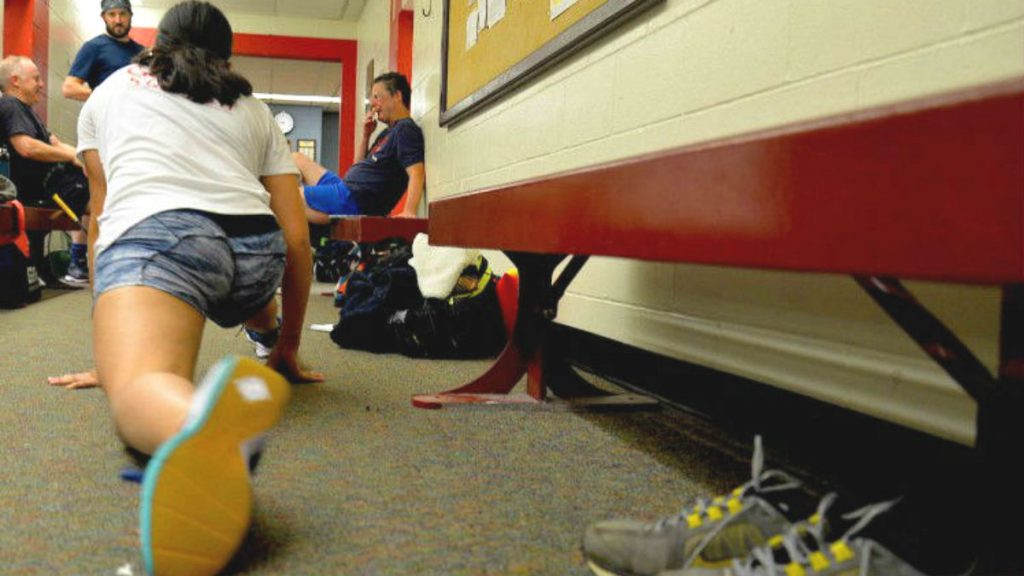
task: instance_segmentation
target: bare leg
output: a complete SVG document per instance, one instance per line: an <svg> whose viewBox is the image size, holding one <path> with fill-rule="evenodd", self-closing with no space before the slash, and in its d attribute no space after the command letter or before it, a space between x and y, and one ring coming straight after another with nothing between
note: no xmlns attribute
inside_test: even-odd
<svg viewBox="0 0 1024 576"><path fill-rule="evenodd" d="M258 332L268 332L278 328L278 323L277 319L278 313L278 304L276 298L272 298L264 308L251 318L244 322L245 327Z"/></svg>
<svg viewBox="0 0 1024 576"><path fill-rule="evenodd" d="M97 300L94 310L94 354L99 378L108 397L118 433L127 444L144 453L151 454L165 441L178 432L185 420L193 392L192 378L205 320L199 312L184 302L164 292L144 286L128 286L105 292Z"/></svg>
<svg viewBox="0 0 1024 576"><path fill-rule="evenodd" d="M296 165L300 171L302 178L302 183L309 186L316 185L327 171L327 169L313 161L303 154L295 152L292 154Z"/></svg>

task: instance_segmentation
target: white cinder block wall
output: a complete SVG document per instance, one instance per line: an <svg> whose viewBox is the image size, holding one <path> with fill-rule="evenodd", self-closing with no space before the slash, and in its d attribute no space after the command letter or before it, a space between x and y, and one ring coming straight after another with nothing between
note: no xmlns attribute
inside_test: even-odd
<svg viewBox="0 0 1024 576"><path fill-rule="evenodd" d="M970 86L1024 76L1024 0L668 0L504 99L451 129L438 127L441 68L442 1L434 0L433 13L424 18L425 1L416 5L412 114L424 128L427 146L427 180L432 199L647 152ZM593 259L564 298L558 321L639 347L727 371L901 423L964 443L973 443L974 405L846 276L782 273ZM996 363L999 295L994 289L912 283L911 288L993 369Z"/></svg>
<svg viewBox="0 0 1024 576"><path fill-rule="evenodd" d="M358 65L356 73L356 116L354 142L356 149L361 143L361 138L366 98L366 75L367 67L371 60L374 62L374 76L387 72L390 64L390 0L372 0L365 3L358 27L358 47L357 51Z"/></svg>

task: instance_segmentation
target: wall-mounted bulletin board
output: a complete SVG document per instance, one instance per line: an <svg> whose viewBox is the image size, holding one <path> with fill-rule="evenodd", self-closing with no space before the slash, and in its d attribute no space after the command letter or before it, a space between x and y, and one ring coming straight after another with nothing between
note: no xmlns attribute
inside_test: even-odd
<svg viewBox="0 0 1024 576"><path fill-rule="evenodd" d="M444 29L442 43L442 81L440 122L442 126L463 119L591 42L642 10L664 0L445 0Z"/></svg>

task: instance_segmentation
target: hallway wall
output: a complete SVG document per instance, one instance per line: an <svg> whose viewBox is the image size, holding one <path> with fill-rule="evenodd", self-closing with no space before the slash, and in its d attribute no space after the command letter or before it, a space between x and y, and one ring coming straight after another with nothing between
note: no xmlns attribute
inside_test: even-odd
<svg viewBox="0 0 1024 576"><path fill-rule="evenodd" d="M833 0L829 1L667 0L493 105L451 128L438 127L441 69L442 12L437 1L429 18L416 10L412 115L423 125L427 146L427 180L433 199L651 151L700 142L965 87L1024 76L1024 2L1017 0ZM897 329L848 277L648 263L593 258L562 302L558 321L649 350L762 381L966 443L973 442L974 403ZM999 292L987 288L911 283L911 288L959 334L990 368L995 366Z"/></svg>
<svg viewBox="0 0 1024 576"><path fill-rule="evenodd" d="M77 118L82 104L62 98L60 88L74 58L82 44L93 37L104 32L104 25L99 13L98 2L74 0L49 0L50 10L50 30L49 43L50 65L47 79L48 120L49 128L63 140L73 144L77 142ZM278 18L236 13L229 9L223 9L235 32L257 34L336 39L353 39L357 37L357 25L353 23L309 18ZM141 28L156 28L165 11L137 6L134 9L133 26Z"/></svg>

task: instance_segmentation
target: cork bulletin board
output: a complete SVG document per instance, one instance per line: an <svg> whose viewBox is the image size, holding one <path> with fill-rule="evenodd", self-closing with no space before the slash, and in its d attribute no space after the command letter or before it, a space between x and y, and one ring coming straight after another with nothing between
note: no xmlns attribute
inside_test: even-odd
<svg viewBox="0 0 1024 576"><path fill-rule="evenodd" d="M463 119L585 46L630 17L663 0L445 0L444 27L442 43L442 79L440 124L443 126Z"/></svg>

